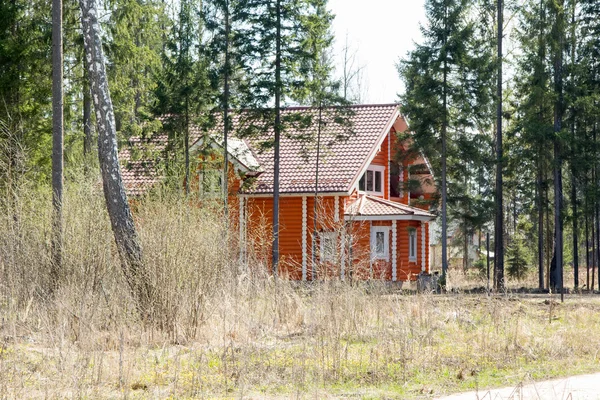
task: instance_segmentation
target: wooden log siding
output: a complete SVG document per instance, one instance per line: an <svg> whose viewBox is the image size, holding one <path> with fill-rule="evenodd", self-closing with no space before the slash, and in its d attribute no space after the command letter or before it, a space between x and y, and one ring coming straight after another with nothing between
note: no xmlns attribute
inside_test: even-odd
<svg viewBox="0 0 600 400"><path fill-rule="evenodd" d="M294 280L311 279L312 246L314 207L314 197L305 196L281 196L280 201L280 252L281 256L280 267L280 274ZM270 236L264 232L270 232L273 200L267 197L248 197L247 201L248 235L248 241L263 254L260 258L266 265L270 265L265 258L269 253L271 247ZM324 196L319 198L318 209L317 231L336 231L341 232L343 221L343 198L336 196ZM339 276L339 268L323 272L327 275ZM337 210L338 214L337 223L334 216L336 198L338 202ZM319 237L317 237L317 255L319 250ZM305 243L303 239L304 228L306 237ZM303 221L304 217L306 222L303 230ZM302 268L306 264L306 273ZM339 245L341 235L337 238Z"/></svg>

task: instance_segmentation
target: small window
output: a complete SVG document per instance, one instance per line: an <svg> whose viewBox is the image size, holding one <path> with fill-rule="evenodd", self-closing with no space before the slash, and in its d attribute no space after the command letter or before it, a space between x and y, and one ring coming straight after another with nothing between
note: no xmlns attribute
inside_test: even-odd
<svg viewBox="0 0 600 400"><path fill-rule="evenodd" d="M320 235L320 258L321 262L335 262L337 249L337 234L334 232L321 232Z"/></svg>
<svg viewBox="0 0 600 400"><path fill-rule="evenodd" d="M412 261L416 261L417 259L417 233L416 229L412 228L410 229L409 230L409 260Z"/></svg>
<svg viewBox="0 0 600 400"><path fill-rule="evenodd" d="M218 197L222 195L223 186L222 184L223 180L222 171L214 169L206 169L199 174L199 186L201 195L207 197Z"/></svg>
<svg viewBox="0 0 600 400"><path fill-rule="evenodd" d="M367 169L364 174L359 181L359 191L379 195L383 195L383 182L385 167L381 166L372 166Z"/></svg>
<svg viewBox="0 0 600 400"><path fill-rule="evenodd" d="M389 259L389 232L390 228L388 227L375 226L371 228L371 259Z"/></svg>
<svg viewBox="0 0 600 400"><path fill-rule="evenodd" d="M404 181L403 183L403 174L402 165L396 162L390 161L390 187L389 189L390 193L390 197L403 197L403 193L402 193Z"/></svg>

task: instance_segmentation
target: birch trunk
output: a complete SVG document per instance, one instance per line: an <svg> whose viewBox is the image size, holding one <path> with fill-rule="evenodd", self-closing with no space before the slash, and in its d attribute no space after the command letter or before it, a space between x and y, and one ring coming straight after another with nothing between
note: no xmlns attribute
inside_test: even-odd
<svg viewBox="0 0 600 400"><path fill-rule="evenodd" d="M104 192L107 209L121 262L122 269L137 307L143 319L147 319L151 314L151 301L153 293L147 272L143 263L141 246L139 242L122 180L118 156L115 120L108 84L102 48L96 5L94 0L80 0L84 41L84 47L90 85L95 112L98 137L98 152Z"/></svg>

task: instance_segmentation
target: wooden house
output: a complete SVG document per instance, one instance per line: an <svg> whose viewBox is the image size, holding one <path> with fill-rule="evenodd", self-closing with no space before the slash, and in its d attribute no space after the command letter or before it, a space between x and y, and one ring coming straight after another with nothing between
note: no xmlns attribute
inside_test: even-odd
<svg viewBox="0 0 600 400"><path fill-rule="evenodd" d="M406 148L395 133L407 131L407 125L397 104L383 105L357 105L351 107L345 123L341 123L328 113L319 112L321 122L302 127L288 127L280 139L279 274L295 280L309 280L335 277L358 279L380 279L392 281L404 281L416 278L420 272L429 272L429 222L436 217L428 211L428 201L435 192L429 163L423 156L403 157ZM250 139L229 138L227 148L231 167L228 176L228 197L232 208L230 225L240 245L240 262L246 263L250 254L267 268L270 264L273 208L274 155L272 147L263 145L273 134L265 132ZM196 133L197 140L191 149L211 147L217 156L202 156L194 187L202 198L218 197L223 180L221 162L218 156L224 152L218 134L203 139ZM124 177L127 188L133 193L142 192L160 180L159 176L145 173L135 162L124 168ZM316 116L317 108L286 108L283 115ZM408 184L409 180L419 182L416 188Z"/></svg>

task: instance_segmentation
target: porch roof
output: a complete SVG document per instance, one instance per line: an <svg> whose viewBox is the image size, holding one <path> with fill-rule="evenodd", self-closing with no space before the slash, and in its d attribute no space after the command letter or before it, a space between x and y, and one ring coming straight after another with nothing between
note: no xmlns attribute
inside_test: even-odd
<svg viewBox="0 0 600 400"><path fill-rule="evenodd" d="M361 195L358 199L346 207L345 212L345 220L413 220L428 221L434 219L435 215L421 209L400 203L387 200L378 197L367 195Z"/></svg>

